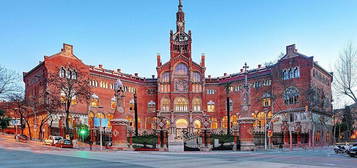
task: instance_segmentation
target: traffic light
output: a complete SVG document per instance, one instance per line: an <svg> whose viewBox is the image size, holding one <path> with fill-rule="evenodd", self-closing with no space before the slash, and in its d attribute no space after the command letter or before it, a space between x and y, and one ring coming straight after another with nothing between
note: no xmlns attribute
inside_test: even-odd
<svg viewBox="0 0 357 168"><path fill-rule="evenodd" d="M83 137L84 138L86 138L88 135L88 128L82 127L79 129L79 135Z"/></svg>
<svg viewBox="0 0 357 168"><path fill-rule="evenodd" d="M84 129L82 129L81 128L80 133L82 136L86 134L88 132Z"/></svg>

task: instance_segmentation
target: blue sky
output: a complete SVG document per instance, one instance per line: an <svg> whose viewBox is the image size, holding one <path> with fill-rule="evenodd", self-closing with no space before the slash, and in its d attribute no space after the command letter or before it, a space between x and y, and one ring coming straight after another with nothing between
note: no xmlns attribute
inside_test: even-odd
<svg viewBox="0 0 357 168"><path fill-rule="evenodd" d="M1 60L0 64L19 72L28 71L42 60L44 55L51 55L58 52L64 43L74 44L75 54L87 64L92 65L103 64L105 68L112 69L120 68L127 73L134 73L138 72L140 76L150 77L156 73L156 53L160 52L164 63L169 59L169 29L175 29L175 16L178 0L78 0L39 0L35 1L17 0L0 0L0 42ZM220 76L225 72L230 73L238 72L245 61L252 67L275 60L281 52L285 52L285 46L295 43L300 52L307 55L314 55L316 61L328 70L333 70L332 66L338 55L348 42L357 43L357 0L183 0L186 17L186 29L192 30L193 38L193 60L199 62L201 53L206 53L207 75Z"/></svg>

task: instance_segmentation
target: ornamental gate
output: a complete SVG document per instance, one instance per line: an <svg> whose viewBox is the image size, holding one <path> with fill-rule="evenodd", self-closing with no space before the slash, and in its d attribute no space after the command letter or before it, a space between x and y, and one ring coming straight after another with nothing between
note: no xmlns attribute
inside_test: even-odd
<svg viewBox="0 0 357 168"><path fill-rule="evenodd" d="M202 144L202 139L199 135L198 133L194 133L184 132L184 137L183 135L184 143L184 151L200 151L200 147Z"/></svg>

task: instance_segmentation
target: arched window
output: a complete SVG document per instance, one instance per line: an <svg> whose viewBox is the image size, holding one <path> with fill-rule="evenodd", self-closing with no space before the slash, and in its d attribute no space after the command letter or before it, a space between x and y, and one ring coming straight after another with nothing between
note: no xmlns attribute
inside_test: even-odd
<svg viewBox="0 0 357 168"><path fill-rule="evenodd" d="M221 121L222 126L220 127L224 128L227 128L227 116L224 116Z"/></svg>
<svg viewBox="0 0 357 168"><path fill-rule="evenodd" d="M195 112L201 111L201 99L199 98L194 98L192 103L193 109L193 111L197 111Z"/></svg>
<svg viewBox="0 0 357 168"><path fill-rule="evenodd" d="M257 113L256 117L255 126L260 128L264 128L265 123L265 119L267 119L264 117L267 117L265 112L261 112Z"/></svg>
<svg viewBox="0 0 357 168"><path fill-rule="evenodd" d="M201 82L201 76L199 72L192 72L192 74L191 78L192 82L196 83Z"/></svg>
<svg viewBox="0 0 357 168"><path fill-rule="evenodd" d="M64 78L66 74L66 70L62 67L60 70L60 77Z"/></svg>
<svg viewBox="0 0 357 168"><path fill-rule="evenodd" d="M156 108L156 103L155 102L151 100L152 101L148 102L148 112L155 112Z"/></svg>
<svg viewBox="0 0 357 168"><path fill-rule="evenodd" d="M76 80L77 78L77 73L74 69L72 72L71 70L71 79L72 79Z"/></svg>
<svg viewBox="0 0 357 168"><path fill-rule="evenodd" d="M186 98L182 97L177 97L174 101L174 107L175 111L180 112L184 112L188 111L188 102Z"/></svg>
<svg viewBox="0 0 357 168"><path fill-rule="evenodd" d="M91 97L91 106L94 107L98 107L99 105L99 97L95 94L94 93Z"/></svg>
<svg viewBox="0 0 357 168"><path fill-rule="evenodd" d="M298 89L294 87L291 87L287 88L284 92L284 103L288 105L293 104L294 104L298 103L299 93Z"/></svg>
<svg viewBox="0 0 357 168"><path fill-rule="evenodd" d="M161 82L165 82L166 83L170 81L170 73L169 72L165 72L163 73L162 74L160 80Z"/></svg>
<svg viewBox="0 0 357 168"><path fill-rule="evenodd" d="M66 78L70 79L71 77L71 70L67 70L66 73Z"/></svg>
<svg viewBox="0 0 357 168"><path fill-rule="evenodd" d="M294 78L294 76L292 68L290 68L288 72L289 72L289 76L288 79L290 79Z"/></svg>
<svg viewBox="0 0 357 168"><path fill-rule="evenodd" d="M297 67L295 67L293 72L294 74L294 78L299 78L300 76L299 68Z"/></svg>
<svg viewBox="0 0 357 168"><path fill-rule="evenodd" d="M178 75L187 75L188 74L188 70L187 66L183 63L179 63L175 68L175 74Z"/></svg>
<svg viewBox="0 0 357 168"><path fill-rule="evenodd" d="M199 93L197 92L202 92L202 88L201 84L192 84L192 92Z"/></svg>
<svg viewBox="0 0 357 168"><path fill-rule="evenodd" d="M237 125L238 123L238 119L237 115L232 115L230 119L231 125Z"/></svg>
<svg viewBox="0 0 357 168"><path fill-rule="evenodd" d="M217 129L218 127L218 123L216 118L212 117L211 120L211 128L213 129Z"/></svg>
<svg viewBox="0 0 357 168"><path fill-rule="evenodd" d="M161 101L161 111L165 111L166 112L170 111L170 100L166 98L162 98Z"/></svg>
<svg viewBox="0 0 357 168"><path fill-rule="evenodd" d="M129 110L134 110L135 103L134 99L131 99L129 102Z"/></svg>
<svg viewBox="0 0 357 168"><path fill-rule="evenodd" d="M288 74L287 70L283 70L283 80L287 80L288 78Z"/></svg>
<svg viewBox="0 0 357 168"><path fill-rule="evenodd" d="M196 129L200 129L201 127L201 121L199 120L195 120L194 123L194 128Z"/></svg>
<svg viewBox="0 0 357 168"><path fill-rule="evenodd" d="M215 110L215 103L213 101L209 101L207 104L207 111L210 112L214 112Z"/></svg>
<svg viewBox="0 0 357 168"><path fill-rule="evenodd" d="M145 125L146 129L151 129L155 128L155 125L152 123L156 123L153 121L155 121L153 117L147 117L146 120L146 124Z"/></svg>

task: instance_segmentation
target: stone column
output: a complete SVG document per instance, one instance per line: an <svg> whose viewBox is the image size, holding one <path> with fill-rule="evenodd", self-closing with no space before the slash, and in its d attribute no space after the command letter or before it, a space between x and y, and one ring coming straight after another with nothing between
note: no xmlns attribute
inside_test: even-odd
<svg viewBox="0 0 357 168"><path fill-rule="evenodd" d="M110 121L112 126L112 148L118 150L126 150L128 149L127 134L127 126L128 122L126 119L116 118Z"/></svg>
<svg viewBox="0 0 357 168"><path fill-rule="evenodd" d="M237 125L233 127L233 132L234 140L233 151L237 151L238 140L239 130L238 131Z"/></svg>
<svg viewBox="0 0 357 168"><path fill-rule="evenodd" d="M250 117L242 117L238 120L240 125L240 127L239 127L241 146L241 150L244 151L250 151L255 150L254 138L253 133L253 124L255 120L254 118Z"/></svg>
<svg viewBox="0 0 357 168"><path fill-rule="evenodd" d="M243 67L245 71L244 70L245 78L243 94L243 101L241 113L241 117L238 119L239 125L239 129L241 146L241 150L246 151L250 151L255 150L254 138L253 133L253 124L256 120L252 117L252 113L250 109L250 89L248 81L248 75L249 71L247 69L249 68L247 64L246 62Z"/></svg>

